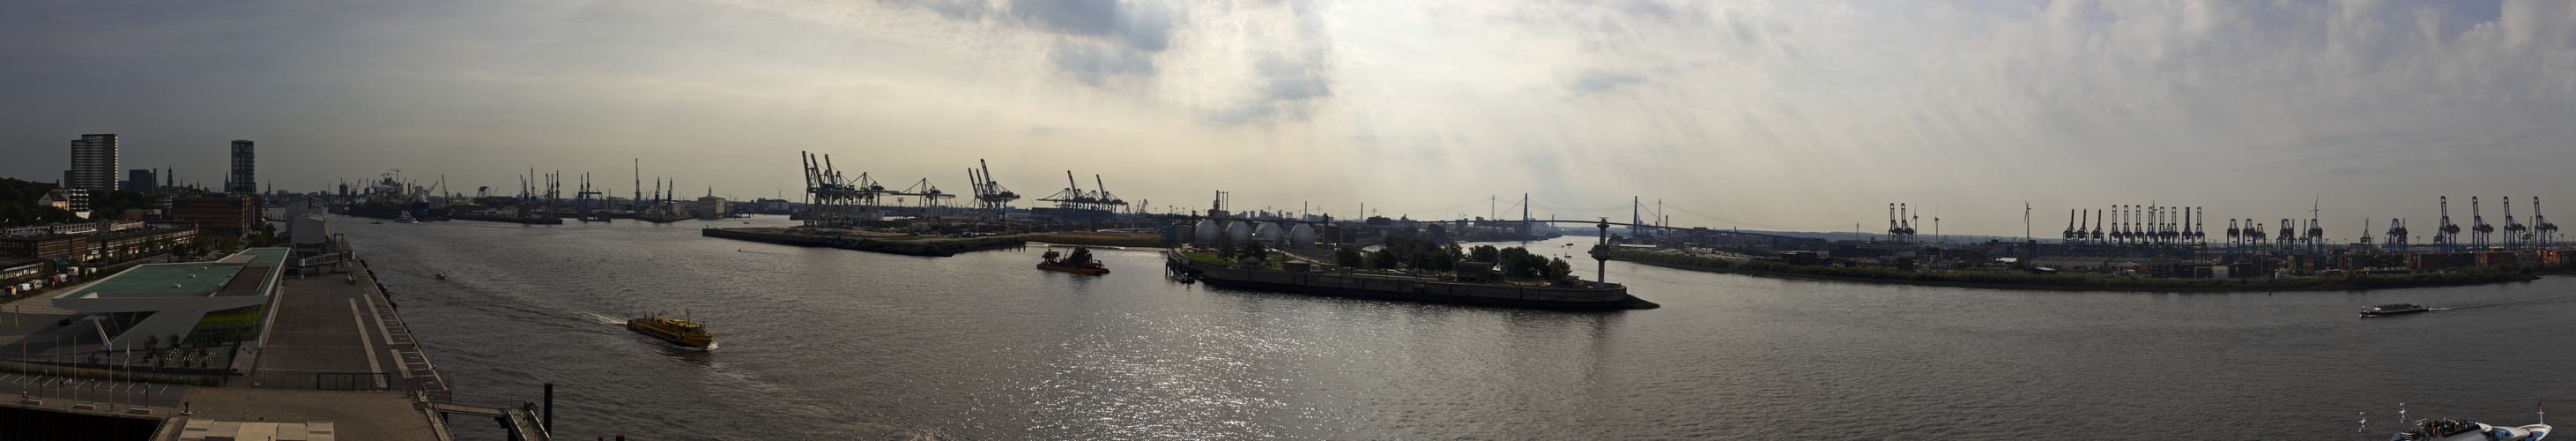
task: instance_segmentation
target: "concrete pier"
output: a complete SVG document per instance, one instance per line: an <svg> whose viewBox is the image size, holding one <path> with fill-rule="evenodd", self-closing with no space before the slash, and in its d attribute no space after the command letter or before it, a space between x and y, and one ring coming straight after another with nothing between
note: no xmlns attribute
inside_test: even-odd
<svg viewBox="0 0 2576 441"><path fill-rule="evenodd" d="M402 440L449 440L443 408L489 410L517 439L548 440L529 409L488 408L450 403L451 391L395 309L395 303L362 260L333 271L301 271L280 281L270 298L256 338L241 345L233 364L239 375L151 375L150 368L132 368L143 375L106 375L48 364L15 364L15 372L0 372L0 387L23 393L0 401L0 412L80 421L124 430L97 433L122 434L99 439L180 440L207 427L270 427L282 422L294 427L325 427L331 439ZM82 319L76 312L46 307L48 298L38 297L0 306L0 311L28 313L0 325L0 340L33 348L33 342L82 338L81 327L59 325L58 321ZM163 384L135 380L191 382L221 386ZM132 361L111 360L96 366L124 366ZM84 347L70 342L61 351Z"/></svg>

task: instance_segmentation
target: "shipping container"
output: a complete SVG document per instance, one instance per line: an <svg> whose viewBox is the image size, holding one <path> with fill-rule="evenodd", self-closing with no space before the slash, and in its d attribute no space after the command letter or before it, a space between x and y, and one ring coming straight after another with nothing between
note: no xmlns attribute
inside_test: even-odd
<svg viewBox="0 0 2576 441"><path fill-rule="evenodd" d="M2515 253L2507 252L2483 252L2481 253L2476 253L2476 264L2480 266L2497 266L2516 265L2517 262Z"/></svg>

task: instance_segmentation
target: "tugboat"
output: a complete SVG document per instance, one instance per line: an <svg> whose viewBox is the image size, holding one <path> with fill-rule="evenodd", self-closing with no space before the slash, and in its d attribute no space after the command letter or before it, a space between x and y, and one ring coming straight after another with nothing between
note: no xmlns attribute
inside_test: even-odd
<svg viewBox="0 0 2576 441"><path fill-rule="evenodd" d="M2360 317L2375 317L2406 314L2426 312L2430 310L2423 305L2414 303L2399 303L2374 306L2360 311Z"/></svg>
<svg viewBox="0 0 2576 441"><path fill-rule="evenodd" d="M1111 272L1099 262L1092 259L1086 247L1077 247L1068 255L1062 255L1052 250L1048 251L1043 255L1044 261L1036 265L1037 269L1083 275L1103 275Z"/></svg>
<svg viewBox="0 0 2576 441"><path fill-rule="evenodd" d="M703 325L687 319L672 319L655 314L642 318L631 319L626 325L630 330L684 346L703 348L711 347L714 343L711 335L705 330Z"/></svg>

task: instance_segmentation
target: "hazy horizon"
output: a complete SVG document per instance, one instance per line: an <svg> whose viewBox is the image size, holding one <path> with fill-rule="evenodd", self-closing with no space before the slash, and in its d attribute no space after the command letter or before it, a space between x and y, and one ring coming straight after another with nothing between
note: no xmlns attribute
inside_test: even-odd
<svg viewBox="0 0 2576 441"><path fill-rule="evenodd" d="M229 140L257 141L263 187L315 192L396 169L424 184L443 174L454 192L516 193L517 174L562 171L568 187L585 171L615 196L633 193L631 161L641 159L644 179L674 178L682 195L799 199L798 151L831 155L839 169L899 189L926 177L946 193L969 193L964 170L983 158L1024 208L1061 189L1069 169L1088 190L1096 173L1124 200L1203 211L1216 189L1232 192L1235 208L1358 214L1360 204L1389 217L1488 216L1489 197L1508 207L1528 192L1535 217L1627 219L1631 197L1665 205L1674 225L1789 231L1884 230L1886 204L1904 203L1951 235L2021 236L2025 202L2032 236L2054 238L2068 210L2154 204L2205 208L2217 232L2231 219L2319 219L2339 243L2400 216L2422 237L2438 222L2436 196L2451 196L2454 223L2469 224L2468 197L2479 196L2489 224L2504 225L2500 197L2512 196L2516 220L2530 224L2529 197L2570 205L2557 183L2575 130L2576 3L2543 1L2232 2L1514 1L1482 2L881 0L876 2L651 0L630 2L22 2L0 7L11 99L0 105L0 176L52 182L68 167L68 141L92 132L122 135L121 169L176 167L179 180L219 185Z"/></svg>

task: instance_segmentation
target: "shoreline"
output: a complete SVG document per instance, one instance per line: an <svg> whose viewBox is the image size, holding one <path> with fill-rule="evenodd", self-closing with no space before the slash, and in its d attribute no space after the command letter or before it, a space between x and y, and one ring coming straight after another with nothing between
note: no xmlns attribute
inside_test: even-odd
<svg viewBox="0 0 2576 441"><path fill-rule="evenodd" d="M2106 285L2056 285L2005 283L1992 283L1853 277L1750 270L1636 260L1619 259L1624 262L1675 269L1770 278L1845 282L1871 284L2042 291L2179 292L2207 292L2348 291L2363 291L2385 289L2449 287L2535 281L2541 278L2539 274L2523 275L2517 278L2441 283L2431 283L2370 287L2318 284L2290 284L2271 282L2244 282L2237 284L2218 283L2201 286L2128 286Z"/></svg>

